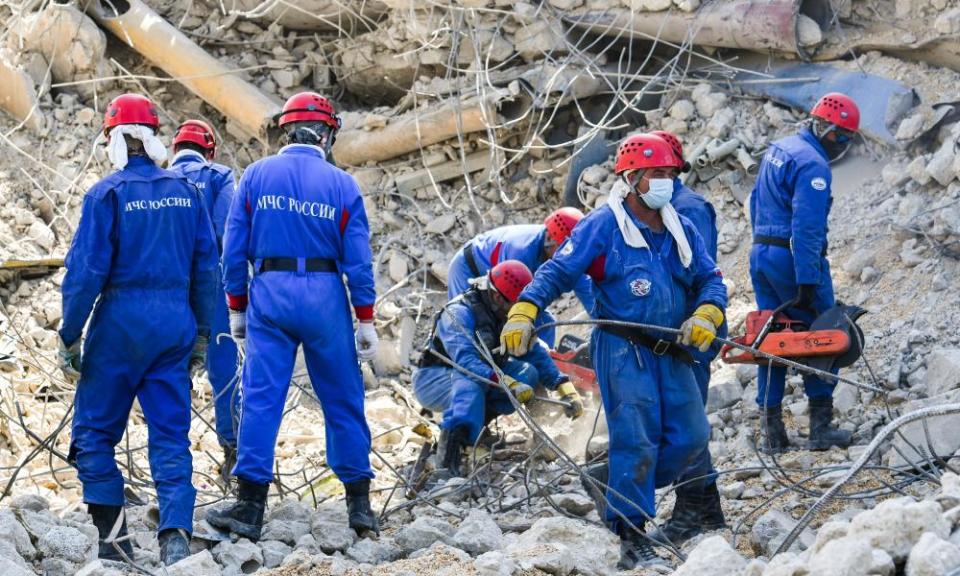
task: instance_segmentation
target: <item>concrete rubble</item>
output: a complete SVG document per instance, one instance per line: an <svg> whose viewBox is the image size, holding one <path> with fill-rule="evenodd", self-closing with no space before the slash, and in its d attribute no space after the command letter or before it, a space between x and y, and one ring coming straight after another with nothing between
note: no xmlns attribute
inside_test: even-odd
<svg viewBox="0 0 960 576"><path fill-rule="evenodd" d="M143 5L248 88L258 101L276 104L297 91L310 88L333 96L345 119L334 157L356 177L366 197L378 283L377 325L383 347L365 376L367 414L374 437L375 510L388 510L380 539L359 539L347 528L342 486L327 467L323 417L303 370L297 370L277 448L278 475L260 543L194 541L195 554L166 572L172 575L478 574L483 575L616 574L618 539L602 527L596 507L575 473L537 442L516 416L497 423L509 443L497 459L478 451L498 489L491 490L487 480L451 482L430 499L407 498L405 481L424 444L436 439L436 415L422 414L410 391L410 376L432 316L445 299L446 263L462 243L487 227L540 221L570 190L587 209L601 205L614 181L611 144L632 133L660 127L678 134L693 167L685 182L711 200L717 212L720 260L730 293L729 322L734 335L754 305L748 271L750 246L749 194L768 143L792 133L805 112L740 92L732 65L748 61L748 52L714 42L680 49L662 43L644 66L650 42L582 35L591 15L648 11L646 20L702 18L713 5L692 0L550 0L546 2L471 0L445 5L410 2L148 2ZM939 0L838 2L834 25L800 12L790 46L769 46L777 55L806 53L848 72L862 71L905 83L917 92L918 103L888 128L898 145L862 139L834 169L829 252L838 300L864 306L865 360L844 374L884 388L881 394L841 384L834 397L839 423L854 433L854 447L818 453L798 451L760 460L755 450L757 368L716 364L708 412L712 428L711 446L730 527L686 544L686 564L663 552L675 574L762 576L943 576L960 567L960 453L960 416L937 416L910 424L881 445L862 472L807 527L787 552L772 555L809 506L842 475L886 422L916 409L960 401L960 178L960 113L954 110L960 69L944 40L958 30L957 8ZM0 183L0 261L63 257L70 245L85 190L110 169L101 148L94 146L105 102L122 90L148 91L161 111L163 141L188 116L208 119L221 137L220 161L240 169L276 147L274 133L253 142L236 130L237 116L177 80L164 52L146 58L70 3L47 4L41 8L0 6L0 17L10 24L2 54L0 89ZM95 532L86 515L75 471L61 460L68 450L72 387L56 376L55 357L62 271L32 277L0 268L0 485L11 489L0 497L0 574L125 575L131 567L95 560ZM605 421L593 432L593 413L572 426L554 409L537 407L536 419L573 459L607 449ZM199 502L216 506L231 494L216 480L219 454L215 433L197 417L191 432ZM135 410L127 430L132 498L152 503L143 416ZM153 508L136 505L128 511L139 564L158 571ZM810 416L800 377L789 377L784 404L791 440L803 444ZM205 420L212 417L210 389L202 375L193 386L194 406ZM574 169L573 151L594 137L601 159ZM580 305L566 296L553 309L563 319L576 315ZM658 522L668 515L674 494L664 489ZM750 82L778 82L761 69L750 69ZM528 482L505 480L515 467ZM54 454L37 447L47 437ZM196 511L198 533L206 505Z"/></svg>

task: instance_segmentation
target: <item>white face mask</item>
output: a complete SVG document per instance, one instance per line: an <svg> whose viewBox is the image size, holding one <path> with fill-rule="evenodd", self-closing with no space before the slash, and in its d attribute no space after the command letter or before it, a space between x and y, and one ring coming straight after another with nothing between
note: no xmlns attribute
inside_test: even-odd
<svg viewBox="0 0 960 576"><path fill-rule="evenodd" d="M673 192L673 180L669 178L651 178L649 181L649 191L639 196L650 209L658 210L667 204L671 200Z"/></svg>

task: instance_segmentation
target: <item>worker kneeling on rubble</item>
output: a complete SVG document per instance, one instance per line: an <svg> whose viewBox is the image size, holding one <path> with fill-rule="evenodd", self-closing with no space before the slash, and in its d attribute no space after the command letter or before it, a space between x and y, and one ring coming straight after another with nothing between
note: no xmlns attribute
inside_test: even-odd
<svg viewBox="0 0 960 576"><path fill-rule="evenodd" d="M827 259L827 222L832 199L830 162L844 153L859 128L860 111L852 99L840 93L829 93L821 98L811 110L810 117L797 134L772 143L762 162L750 201L753 236L750 269L757 305L760 310L773 310L788 306L784 311L792 319L809 323L820 313L833 307L835 302L829 263ZM759 365L757 402L763 411L763 449L769 453L784 452L790 446L783 422L781 405L785 383L785 367ZM850 446L852 433L831 426L833 407L832 395L835 383L809 374L804 376L804 390L809 399L810 417L809 449L826 450L833 445L844 447Z"/></svg>
<svg viewBox="0 0 960 576"><path fill-rule="evenodd" d="M364 413L364 392L358 359L372 360L378 343L372 317L375 291L368 223L360 190L354 178L326 161L341 123L329 100L308 91L289 98L278 120L290 143L274 155L251 164L243 174L229 216L225 236L223 267L233 337L246 340L237 462L233 472L238 481L238 502L228 509L207 515L209 524L255 541L260 537L269 485L273 479L274 451L298 347L302 344L308 373L324 413L328 464L345 486L350 526L360 534L379 530L369 502L371 437ZM343 274L359 325L354 343L353 324ZM248 262L254 268L252 281L248 276Z"/></svg>
<svg viewBox="0 0 960 576"><path fill-rule="evenodd" d="M232 339L217 336L229 332L228 313L222 283L218 282L215 288L215 306L211 329L212 343L204 337L198 337L199 347L206 347L205 360L199 349L191 359L191 372L205 366L214 395L215 425L218 440L224 452L224 459L220 470L221 478L227 483L236 458L236 446L235 423L237 416L236 406L239 396L235 391L235 375L237 371L237 347ZM203 205L213 224L219 250L222 245L227 216L235 193L233 172L230 168L212 161L216 152L216 139L210 126L199 120L189 120L180 125L173 139L174 156L169 169L184 176L197 187L202 197Z"/></svg>
<svg viewBox="0 0 960 576"><path fill-rule="evenodd" d="M439 466L451 476L461 476L461 458L463 448L474 444L484 427L498 416L514 412L514 406L507 394L511 394L521 403L527 403L534 395L534 387L539 384L558 392L566 403L565 413L573 419L583 414L582 399L565 374L560 373L544 345L538 342L516 359L492 352L499 347L499 334L506 320L508 310L522 290L532 280L532 274L524 263L514 260L505 260L496 265L485 275L473 281L471 288L451 301L436 315L434 328L413 378L414 392L419 402L427 409L443 412L442 431L437 459ZM495 370L485 359L480 342L493 356L499 370ZM545 323L544 313L537 316L537 324ZM493 385L483 379L499 384Z"/></svg>
<svg viewBox="0 0 960 576"><path fill-rule="evenodd" d="M576 225L583 217L583 213L576 208L564 207L554 211L545 219L543 224L515 225L502 226L476 236L459 249L450 262L447 282L449 299L470 289L470 280L484 275L498 263L508 260L521 261L533 274L545 262L551 258L559 245L567 239ZM592 310L594 302L589 277L585 275L577 282L573 290L588 313ZM539 336L551 349L555 344L556 332L554 327L549 327L540 332ZM555 321L548 311L544 311L547 324Z"/></svg>
<svg viewBox="0 0 960 576"><path fill-rule="evenodd" d="M680 341L705 351L714 340L717 327L723 323L727 297L721 274L695 227L671 206L676 158L668 143L656 136L647 134L629 137L618 149L614 170L621 179L611 191L608 202L585 217L550 261L542 266L511 309L500 339L511 355L524 355L534 343L534 321L539 311L572 287L586 271L593 279L596 318L650 324L683 331ZM611 529L621 536L621 567L625 569L662 563L643 531L647 519L655 516L655 488L668 485L679 477L706 447L710 430L691 364L692 356L673 338L615 325L602 325L592 334L591 351L609 427L610 488L605 516ZM703 483L704 469L694 481Z"/></svg>
<svg viewBox="0 0 960 576"><path fill-rule="evenodd" d="M115 98L107 107L104 125L109 159L117 171L95 184L84 197L80 221L66 260L67 272L62 284L63 310L61 364L67 376L78 377L69 459L76 465L83 488L83 496L100 536L100 558L122 559L108 537L119 521L118 539L126 536L123 479L115 463L115 445L121 440L134 398L138 399L147 424L149 459L160 508L158 534L161 561L168 566L188 555L196 492L191 482L192 462L189 437L191 403L188 367L192 349L202 356L202 340L209 336L218 261L214 232L197 189L180 175L157 167L166 157L166 149L154 135L160 123L154 105L142 95L126 94ZM93 315L80 361L80 335L93 308ZM128 557L133 554L129 539L116 543Z"/></svg>

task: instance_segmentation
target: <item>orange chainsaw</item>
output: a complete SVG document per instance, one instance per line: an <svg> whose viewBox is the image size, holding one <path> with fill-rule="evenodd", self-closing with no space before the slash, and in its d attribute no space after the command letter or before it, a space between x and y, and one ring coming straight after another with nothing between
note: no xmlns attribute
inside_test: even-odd
<svg viewBox="0 0 960 576"><path fill-rule="evenodd" d="M560 371L568 376L572 384L582 392L598 393L599 389L597 385L596 376L591 362L589 350L589 342L571 334L565 334L555 349L550 351L550 355Z"/></svg>
<svg viewBox="0 0 960 576"><path fill-rule="evenodd" d="M756 351L800 362L817 369L828 371L832 369L845 367L854 363L862 355L863 333L855 321L867 311L862 308L840 303L821 314L810 324L789 318L783 311L794 303L788 302L774 310L750 311L745 321L745 335L731 339L736 343L750 347L753 351L737 348L727 344L721 348L720 357L726 363L762 364L770 361L755 352Z"/></svg>

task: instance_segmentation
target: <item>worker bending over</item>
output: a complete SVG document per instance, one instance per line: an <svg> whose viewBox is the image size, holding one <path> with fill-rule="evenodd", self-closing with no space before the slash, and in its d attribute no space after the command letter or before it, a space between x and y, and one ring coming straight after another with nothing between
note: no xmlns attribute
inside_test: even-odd
<svg viewBox="0 0 960 576"><path fill-rule="evenodd" d="M506 260L497 264L486 274L475 280L468 290L450 301L436 316L433 330L413 378L414 392L419 402L427 409L443 412L442 430L438 454L438 465L452 476L461 476L461 457L463 448L474 444L483 428L497 416L514 413L514 406L507 394L512 393L520 403L527 403L534 395L534 387L539 384L558 392L566 403L565 413L573 419L583 414L582 399L565 374L560 373L544 345L539 343L532 346L529 351L514 359L493 351L499 348L499 336L511 305L533 276L526 265L516 260ZM502 376L484 359L483 349L478 342L482 343L495 359ZM545 316L541 313L536 320L542 324ZM484 380L492 380L500 385L495 387Z"/></svg>
<svg viewBox="0 0 960 576"><path fill-rule="evenodd" d="M475 237L459 249L450 262L448 274L448 298L453 298L469 289L471 279L483 276L498 263L508 260L516 260L523 263L533 272L552 257L559 245L563 243L583 216L580 210L570 207L564 207L554 211L540 224L503 226L483 233ZM593 307L593 297L588 276L583 276L574 287L574 291L584 308L589 313ZM556 331L555 327L548 327L539 333L540 338L551 348L555 345ZM554 317L544 310L548 323L553 323Z"/></svg>
<svg viewBox="0 0 960 576"><path fill-rule="evenodd" d="M727 298L721 275L696 228L669 204L673 194L673 177L677 162L674 152L661 137L645 134L629 137L618 149L614 170L621 179L611 191L608 202L585 217L550 261L542 266L511 309L500 340L512 355L524 355L534 343L534 322L539 311L573 286L585 272L592 277L595 300L594 318L652 324L682 331L681 343L707 350L723 320ZM654 489L674 482L704 450L710 434L689 351L671 336L604 324L592 333L591 351L609 427L610 490L605 515L611 529L621 537L621 568L663 564L643 531L646 521L656 515ZM705 476L705 470L696 472L697 479Z"/></svg>
<svg viewBox="0 0 960 576"><path fill-rule="evenodd" d="M69 460L77 467L88 509L100 535L99 557L120 561L121 556L107 539L119 521L118 539L127 535L124 507L124 482L115 462L115 446L122 438L134 398L138 400L148 427L148 456L159 503L158 536L161 562L169 566L188 555L196 491L191 483L192 459L188 435L191 417L190 380L188 370L191 354L201 358L210 329L216 288L217 248L211 223L198 190L181 175L157 167L166 157L166 149L154 135L160 124L154 105L142 95L126 94L115 98L107 107L104 125L109 158L116 171L94 185L84 197L80 221L66 260L67 271L62 284L61 366L67 376L78 377ZM81 332L92 309L93 315L80 359ZM129 558L133 552L129 539L117 544Z"/></svg>
<svg viewBox="0 0 960 576"><path fill-rule="evenodd" d="M232 339L217 336L223 334L230 334L226 301L218 267L218 281L215 287L215 307L212 321L210 342L204 337L197 338L201 346L206 346L205 362L200 354L191 358L191 371L205 366L214 394L215 427L219 443L224 451L224 458L220 471L221 477L225 483L229 481L230 474L236 459L236 405L240 396L236 393L237 351L236 345ZM209 125L199 120L188 120L179 126L173 140L174 156L169 169L182 175L197 187L202 197L202 204L212 221L216 236L218 251L222 248L223 236L229 209L234 196L234 176L232 170L226 166L213 162L216 152L216 140L213 131Z"/></svg>
<svg viewBox="0 0 960 576"><path fill-rule="evenodd" d="M859 127L860 110L852 99L840 93L828 93L819 100L797 134L772 143L762 161L750 201L753 243L750 259L750 270L758 309L773 310L790 303L784 312L792 319L809 323L820 313L832 308L835 302L827 250L827 222L832 199L830 161L845 153ZM808 447L812 450L825 450L833 446L846 447L851 444L852 433L831 426L835 382L807 374L803 378L810 411L810 429ZM758 373L758 404L762 410L763 449L769 453L784 452L790 446L782 418L781 404L784 392L786 368L779 366L769 367L761 362Z"/></svg>
<svg viewBox="0 0 960 576"><path fill-rule="evenodd" d="M243 173L227 224L223 259L231 332L236 339L246 339L237 463L233 471L238 481L238 502L226 510L208 514L210 524L253 540L259 540L269 485L273 479L274 451L298 347L302 344L308 373L324 413L328 464L345 486L350 526L360 534L379 530L369 502L371 437L364 413L364 392L358 359L371 360L376 353L377 337L373 322L375 291L368 223L359 186L350 175L326 161L342 123L329 101L318 94L303 91L287 100L278 119L289 143L276 154L253 163ZM356 341L344 277L358 322ZM253 265L253 278L249 278L248 265Z"/></svg>

